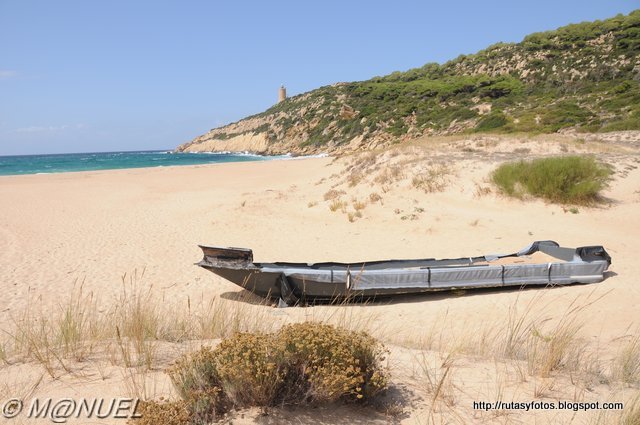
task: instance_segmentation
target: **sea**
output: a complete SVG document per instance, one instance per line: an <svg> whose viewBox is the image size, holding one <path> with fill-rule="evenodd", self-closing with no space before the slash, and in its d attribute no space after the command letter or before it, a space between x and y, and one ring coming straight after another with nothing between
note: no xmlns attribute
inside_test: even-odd
<svg viewBox="0 0 640 425"><path fill-rule="evenodd" d="M72 153L65 154L0 156L0 175L42 174L117 169L140 168L236 162L258 161L293 158L289 155L273 156L264 156L247 153L176 153L169 151L131 151L129 152Z"/></svg>

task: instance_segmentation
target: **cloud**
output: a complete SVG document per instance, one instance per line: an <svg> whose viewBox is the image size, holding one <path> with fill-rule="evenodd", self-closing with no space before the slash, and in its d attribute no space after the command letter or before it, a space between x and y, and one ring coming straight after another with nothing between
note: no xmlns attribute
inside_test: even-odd
<svg viewBox="0 0 640 425"><path fill-rule="evenodd" d="M16 71L8 70L1 70L0 68L0 80L13 78L17 76L18 76L18 73Z"/></svg>
<svg viewBox="0 0 640 425"><path fill-rule="evenodd" d="M52 126L34 126L19 128L12 131L15 133L45 133L60 132L68 130L79 129L85 128L85 124L80 124L70 125L64 124L66 125Z"/></svg>

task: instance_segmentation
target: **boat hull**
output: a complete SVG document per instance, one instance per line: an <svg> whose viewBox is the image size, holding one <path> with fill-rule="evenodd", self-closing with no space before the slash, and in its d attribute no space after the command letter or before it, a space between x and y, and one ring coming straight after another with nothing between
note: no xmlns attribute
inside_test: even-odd
<svg viewBox="0 0 640 425"><path fill-rule="evenodd" d="M454 289L559 285L578 283L593 283L602 281L612 260L602 246L593 246L577 248L561 248L557 243L550 241L539 241L516 253L504 255L492 255L442 260L428 259L406 260L393 260L352 263L255 263L250 249L201 246L205 257L198 265L262 297L281 300L288 305L320 301L367 298L376 298ZM524 260L538 251L547 255L550 261L536 264L527 264ZM507 264L504 259L515 258L519 263Z"/></svg>

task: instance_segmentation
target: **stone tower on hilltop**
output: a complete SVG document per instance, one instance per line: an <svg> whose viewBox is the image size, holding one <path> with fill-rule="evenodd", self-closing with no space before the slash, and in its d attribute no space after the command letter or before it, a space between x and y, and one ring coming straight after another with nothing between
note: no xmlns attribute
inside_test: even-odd
<svg viewBox="0 0 640 425"><path fill-rule="evenodd" d="M284 85L281 85L280 89L279 90L278 103L282 102L283 101L287 98L286 91L286 89Z"/></svg>

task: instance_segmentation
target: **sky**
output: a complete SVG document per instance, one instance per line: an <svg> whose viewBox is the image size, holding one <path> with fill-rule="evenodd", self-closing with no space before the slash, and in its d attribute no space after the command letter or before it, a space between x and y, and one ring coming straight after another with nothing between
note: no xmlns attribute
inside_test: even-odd
<svg viewBox="0 0 640 425"><path fill-rule="evenodd" d="M0 155L170 149L214 128L265 110L277 101L278 89L284 83L290 96L336 82L364 80L396 71L401 71L475 52L497 42L518 42L529 33L554 29L567 24L606 18L640 8L640 0L434 1L428 0L362 1L358 0L288 1L120 0L98 1L76 0L0 0Z"/></svg>

